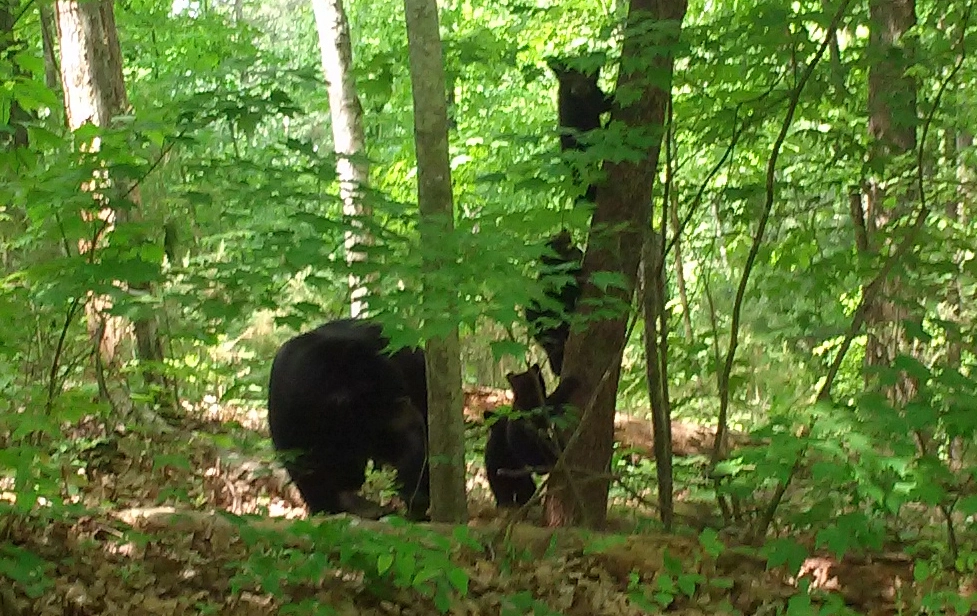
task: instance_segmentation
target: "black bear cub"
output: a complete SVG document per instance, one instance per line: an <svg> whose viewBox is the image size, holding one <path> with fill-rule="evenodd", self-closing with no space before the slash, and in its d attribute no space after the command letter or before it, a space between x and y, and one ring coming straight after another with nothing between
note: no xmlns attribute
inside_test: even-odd
<svg viewBox="0 0 977 616"><path fill-rule="evenodd" d="M544 348L552 370L559 377L562 373L564 351L570 328L569 317L573 314L581 293L583 280L582 267L583 252L574 244L568 231L564 229L547 242L547 252L541 256L542 267L538 277L543 289L544 301L532 303L526 307L525 314L532 336ZM569 66L566 62L554 58L547 62L558 78L558 121L560 129L561 151L584 151L587 146L581 139L584 134L601 127L601 115L611 109L613 98L601 90L598 84L599 70L589 72ZM596 198L596 187L588 183L581 200L592 204ZM575 184L581 183L579 171L574 169Z"/></svg>
<svg viewBox="0 0 977 616"><path fill-rule="evenodd" d="M562 372L565 346L570 332L569 318L574 311L582 292L582 267L583 252L572 243L572 239L568 231L564 229L547 242L548 251L541 256L542 267L538 279L543 287L544 300L540 302L532 302L526 307L525 314L532 336L544 349L554 374L560 376Z"/></svg>
<svg viewBox="0 0 977 616"><path fill-rule="evenodd" d="M536 484L531 473L546 473L551 469L561 451L560 443L552 434L552 420L562 416L570 396L576 388L576 379L564 379L553 393L547 397L545 382L539 365L535 364L527 371L519 374L509 373L507 378L513 391L513 417L496 416L490 411L485 413L486 420L496 418L491 427L485 453L485 463L490 486L498 507L512 507L525 505L536 491Z"/></svg>
<svg viewBox="0 0 977 616"><path fill-rule="evenodd" d="M364 483L367 460L396 468L400 495L408 505L408 517L424 519L429 503L429 478L427 464L427 396L424 356L420 350L403 348L390 355L386 351L388 342L377 323L348 319L334 321L289 340L279 349L272 366L269 387L268 418L272 442L312 514L347 512L374 519L389 512L357 493Z"/></svg>
<svg viewBox="0 0 977 616"><path fill-rule="evenodd" d="M600 116L611 110L613 98L602 91L598 84L599 69L589 73L577 68L572 68L564 61L553 58L547 63L558 79L558 124L560 128L561 152L570 150L583 151L587 148L580 139L585 133L602 127ZM596 198L596 186L587 185L584 196L585 202L593 203Z"/></svg>

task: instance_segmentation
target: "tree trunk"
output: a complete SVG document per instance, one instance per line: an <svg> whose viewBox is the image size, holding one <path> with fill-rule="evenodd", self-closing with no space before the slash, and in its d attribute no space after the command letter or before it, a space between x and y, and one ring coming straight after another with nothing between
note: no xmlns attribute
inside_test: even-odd
<svg viewBox="0 0 977 616"><path fill-rule="evenodd" d="M580 384L570 401L583 414L561 460L550 477L545 507L547 525L583 524L600 528L606 520L610 460L613 446L615 402L630 305L634 291L642 248L650 226L651 196L657 168L668 101L673 61L671 50L677 40L687 7L687 0L631 0L622 51L621 68L616 91L641 91L642 97L625 107L614 107L612 119L624 122L632 131L648 133L646 155L639 161L605 162L606 182L600 185L583 266L585 283L578 311L583 320L591 316L584 331L572 331L566 349L564 378L576 378ZM615 272L623 276L623 286L598 287L591 283L596 272ZM595 301L601 304L604 315L609 304L618 310L615 317L593 316ZM646 77L655 74L654 83Z"/></svg>
<svg viewBox="0 0 977 616"><path fill-rule="evenodd" d="M668 205L672 230L676 235L674 243L676 281L682 312L682 317L685 339L690 344L693 340L693 332L690 309L684 273L684 260L682 256L682 244L680 236L681 226L678 214L678 195L677 191L672 191L670 201Z"/></svg>
<svg viewBox="0 0 977 616"><path fill-rule="evenodd" d="M858 231L864 235L867 252L871 254L888 254L899 241L898 226L908 213L916 197L911 186L897 184L891 181L900 174L892 163L894 158L916 150L916 109L917 87L913 77L906 74L912 63L912 43L903 36L916 24L914 0L871 0L869 4L870 34L868 51L873 59L868 66L868 101L871 169L882 169L881 174L870 179L867 197L867 212L863 217L865 229ZM891 369L898 355L912 353L902 322L913 317L909 307L914 302L904 276L895 272L885 283L868 310L866 357L867 377L873 383L875 369ZM902 406L914 396L918 386L908 374L902 373L895 385L887 388L886 395L894 405ZM887 193L895 205L886 206Z"/></svg>
<svg viewBox="0 0 977 616"><path fill-rule="evenodd" d="M13 61L12 55L18 52L20 48L14 32L15 19L21 3L17 0L0 0L0 58L9 63L14 77L22 76L19 65ZM13 129L11 133L4 132L0 134L0 147L7 148L19 148L28 146L28 136L26 124L30 117L21 107L15 97L10 101L9 118L9 125Z"/></svg>
<svg viewBox="0 0 977 616"><path fill-rule="evenodd" d="M45 82L48 87L59 94L61 93L61 84L56 45L56 32L57 28L53 5L46 2L38 4L42 37L42 44L45 74Z"/></svg>
<svg viewBox="0 0 977 616"><path fill-rule="evenodd" d="M122 70L122 59L111 0L96 0L88 1L58 0L55 5L58 19L60 66L68 125L73 130L88 122L107 128L115 116L129 109ZM83 187L94 195L102 209L98 216L90 220L96 230L91 239L79 242L79 250L95 261L100 243L117 223L124 223L138 216L140 202L139 189L101 172ZM97 343L97 369L114 364L125 330L122 320L107 313L112 304L108 298L91 296L87 308L89 332ZM167 380L157 369L163 357L154 317L144 317L134 324L137 355L144 365L143 372L149 387L162 387L156 393L169 391ZM131 400L122 396L109 396L112 403L123 411L131 409ZM129 200L134 208L116 211L112 208L112 198ZM167 406L175 407L175 400L159 397L159 401ZM84 146L95 150L100 146L96 141ZM148 285L142 285L137 291L149 292Z"/></svg>
<svg viewBox="0 0 977 616"><path fill-rule="evenodd" d="M946 209L947 218L965 227L968 223L965 214L973 200L973 187L974 173L964 160L963 155L974 146L974 136L968 132L958 132L950 145L953 157L957 160L957 176L958 182L957 199L949 200ZM948 282L946 302L948 306L950 320L961 327L966 327L963 321L964 307L960 276L954 276L953 280ZM948 467L955 472L962 470L965 447L964 436L951 434L948 450ZM959 332L947 337L947 367L960 369L964 345ZM961 268L961 262L965 257L961 254L957 254L957 266Z"/></svg>
<svg viewBox="0 0 977 616"><path fill-rule="evenodd" d="M646 242L642 261L644 337L646 356L646 376L652 410L654 454L658 484L658 500L661 520L665 530L670 530L673 522L673 488L671 412L667 383L667 323L664 268L664 258L665 240L662 234L651 231Z"/></svg>
<svg viewBox="0 0 977 616"><path fill-rule="evenodd" d="M334 147L337 158L337 170L344 215L348 217L353 230L347 231L345 237L346 259L351 268L366 257L357 247L371 243L371 237L363 230L362 219L371 215L370 208L364 204L362 188L368 184L369 167L365 154L365 141L362 119L363 111L355 88L349 27L342 0L311 0L318 31L322 65L328 91ZM366 307L364 300L366 290L360 277L352 270L349 277L351 316L356 317L364 313Z"/></svg>
<svg viewBox="0 0 977 616"><path fill-rule="evenodd" d="M431 514L434 521L462 523L467 519L464 447L464 423L457 310L457 289L440 273L453 264L452 255L444 251L434 254L424 251L424 304L446 306L440 313L445 325L437 329L445 333L427 340L426 348L429 407L429 452L432 503ZM414 123L418 168L418 198L420 210L420 240L423 246L443 246L453 232L453 207L451 177L448 155L448 126L444 70L436 0L405 0L406 18L414 111Z"/></svg>
<svg viewBox="0 0 977 616"><path fill-rule="evenodd" d="M734 274L730 268L727 250L725 244L725 231L722 216L719 207L719 198L713 198L711 201L712 214L715 221L715 239L719 249L721 267L723 271L723 275L733 279Z"/></svg>

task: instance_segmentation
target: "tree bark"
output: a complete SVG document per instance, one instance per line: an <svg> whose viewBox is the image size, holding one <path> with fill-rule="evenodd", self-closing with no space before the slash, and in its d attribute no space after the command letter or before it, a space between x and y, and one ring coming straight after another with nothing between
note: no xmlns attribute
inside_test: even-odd
<svg viewBox="0 0 977 616"><path fill-rule="evenodd" d="M646 354L646 375L652 412L654 453L658 486L658 501L661 520L666 531L671 529L674 515L673 496L672 442L670 405L667 383L667 323L664 266L664 253L665 243L664 234L651 231L646 242L642 261L644 338Z"/></svg>
<svg viewBox="0 0 977 616"><path fill-rule="evenodd" d="M957 198L949 200L946 209L947 218L965 227L968 222L965 212L969 211L967 205L973 202L973 188L974 172L963 159L963 154L974 146L974 136L968 132L958 132L951 145L953 157L957 160L957 175L958 183ZM965 325L963 317L964 307L960 276L955 276L948 283L946 301L949 313L949 319L963 329ZM965 441L964 436L951 434L948 450L948 466L951 471L958 472L963 469L964 463ZM963 356L964 344L958 332L947 339L947 366L959 369ZM964 255L957 253L957 266L961 268Z"/></svg>
<svg viewBox="0 0 977 616"><path fill-rule="evenodd" d="M564 454L550 478L545 507L548 526L580 524L601 528L606 519L610 461L613 445L615 403L629 311L643 245L650 227L651 195L657 169L670 88L673 62L672 47L677 40L687 7L687 0L632 0L622 48L621 68L616 91L640 91L643 95L629 106L613 108L611 120L623 122L631 131L648 133L642 158L618 162L605 161L606 182L600 185L583 266L585 283L578 311L587 326L583 331L572 331L567 346L563 378L575 377L580 384L570 402L583 413ZM623 285L599 288L592 283L597 272L615 272L623 276ZM595 302L601 305L600 317L595 315ZM617 313L612 317L605 316L610 306ZM647 79L649 73L656 75L654 80Z"/></svg>
<svg viewBox="0 0 977 616"><path fill-rule="evenodd" d="M362 118L363 112L357 93L354 77L349 26L342 0L311 0L318 31L322 66L328 92L334 148L337 158L337 170L344 215L349 218L352 229L346 232L345 239L346 259L351 268L365 259L365 254L356 247L371 244L371 237L363 230L362 219L373 214L364 202L362 188L368 184L369 167L365 154L365 141ZM351 316L356 317L364 313L366 306L364 298L366 290L360 277L352 270L349 277Z"/></svg>
<svg viewBox="0 0 977 616"><path fill-rule="evenodd" d="M61 84L59 68L57 59L56 38L56 32L57 28L53 5L43 2L38 5L42 35L42 44L45 73L45 82L48 87L61 95Z"/></svg>
<svg viewBox="0 0 977 616"><path fill-rule="evenodd" d="M903 36L916 24L914 0L871 0L869 4L870 34L868 52L872 58L868 72L868 102L871 169L882 169L881 175L870 178L866 202L867 210L864 216L864 241L868 254L888 254L899 241L898 227L907 215L916 192L911 186L895 184L892 180L900 175L893 165L895 157L914 151L916 147L917 86L913 77L907 73L913 62L912 42ZM898 355L912 353L912 348L906 337L903 322L914 317L910 309L913 298L903 275L896 273L884 283L868 310L866 356L867 377L871 387L876 369L891 369ZM885 388L887 396L894 405L902 406L915 395L918 386L908 374L902 373L894 386ZM895 206L886 205L887 195Z"/></svg>
<svg viewBox="0 0 977 616"><path fill-rule="evenodd" d="M682 312L682 317L685 339L690 344L693 340L693 332L690 307L684 273L684 260L682 256L681 225L678 215L678 199L676 190L671 192L672 196L668 205L672 232L676 235L674 243L676 281Z"/></svg>
<svg viewBox="0 0 977 616"><path fill-rule="evenodd" d="M0 0L0 58L10 63L14 77L22 77L19 65L11 61L13 54L20 50L14 31L15 17L20 5L19 0ZM12 129L12 133L0 133L0 147L7 148L20 148L28 146L28 136L26 124L29 119L29 114L22 109L15 97L10 103L9 118L9 124Z"/></svg>
<svg viewBox="0 0 977 616"><path fill-rule="evenodd" d="M431 516L434 521L462 523L467 519L464 447L464 421L457 312L457 289L442 272L453 264L453 250L424 251L424 304L446 306L440 313L443 323L439 330L446 333L427 339L426 351L429 409L429 456L431 483ZM405 0L405 7L414 112L414 125L418 167L418 198L420 210L420 242L425 247L444 246L453 233L453 202L448 150L448 125L444 69L436 0Z"/></svg>
<svg viewBox="0 0 977 616"><path fill-rule="evenodd" d="M73 131L87 122L107 128L115 116L129 109L122 70L122 59L111 0L94 0L88 1L58 0L55 5L58 21L60 64L68 125ZM79 251L96 261L100 243L117 223L124 223L138 216L141 201L138 188L101 172L82 188L89 191L102 209L91 221L95 230L91 239L79 241ZM126 329L122 319L107 314L112 302L106 297L91 296L86 309L90 333L97 344L97 368L113 365ZM167 380L157 368L164 359L154 317L143 317L134 322L137 356L144 365L143 374L150 388L158 387L156 394L164 393L157 400L166 406L175 407L175 402L166 394L170 389ZM125 412L131 408L131 400L122 396L109 396L112 403ZM134 207L115 210L113 206L113 199L130 201ZM97 140L84 146L97 151L99 144ZM141 285L135 290L147 293L150 289L148 285Z"/></svg>

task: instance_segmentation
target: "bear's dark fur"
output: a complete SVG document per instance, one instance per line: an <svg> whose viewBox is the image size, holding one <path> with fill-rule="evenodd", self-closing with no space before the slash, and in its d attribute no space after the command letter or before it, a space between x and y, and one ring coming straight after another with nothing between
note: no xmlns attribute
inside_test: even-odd
<svg viewBox="0 0 977 616"><path fill-rule="evenodd" d="M569 316L574 313L576 305L582 292L582 266L583 252L573 244L569 232L564 229L547 242L548 251L541 256L542 267L538 279L543 287L544 301L530 303L524 311L532 336L543 348L549 360L553 373L560 377L562 373L565 346L570 332Z"/></svg>
<svg viewBox="0 0 977 616"><path fill-rule="evenodd" d="M491 427L486 447L485 462L490 487L499 507L522 506L530 500L537 488L531 473L547 473L556 461L561 450L559 442L551 433L552 420L562 416L570 396L576 388L577 382L573 379L564 379L551 395L546 396L546 387L539 364L535 364L528 371L518 374L510 373L506 376L514 393L513 416L499 416ZM494 417L494 413L486 412L486 420Z"/></svg>
<svg viewBox="0 0 977 616"><path fill-rule="evenodd" d="M571 150L584 151L586 147L579 137L602 126L600 116L611 109L614 99L602 91L598 84L599 70L595 70L592 74L570 66L562 60L553 58L547 63L558 79L558 124L560 128L561 151L565 152ZM587 185L584 198L589 204L596 201L596 186Z"/></svg>
<svg viewBox="0 0 977 616"><path fill-rule="evenodd" d="M512 451L508 443L507 430L510 421L508 417L487 410L483 416L488 424L494 420L491 424L485 451L485 463L489 484L498 507L516 507L527 503L535 493L536 485L530 471L526 470ZM515 471L510 474L506 471Z"/></svg>
<svg viewBox="0 0 977 616"><path fill-rule="evenodd" d="M429 482L426 451L427 394L424 357L420 350L403 348L390 355L385 351L388 343L378 324L368 321L349 319L334 321L289 340L279 350L272 365L269 388L268 419L273 444L312 514L347 512L375 519L387 511L357 494L364 482L367 460L396 468L400 495L408 505L408 515L416 519L424 517L429 503Z"/></svg>

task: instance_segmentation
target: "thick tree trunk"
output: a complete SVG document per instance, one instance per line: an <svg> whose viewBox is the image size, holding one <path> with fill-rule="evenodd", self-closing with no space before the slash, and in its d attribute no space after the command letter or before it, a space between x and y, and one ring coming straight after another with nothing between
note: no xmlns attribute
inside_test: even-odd
<svg viewBox="0 0 977 616"><path fill-rule="evenodd" d="M584 524L600 528L606 519L610 461L613 445L615 403L628 317L643 245L650 227L651 195L656 173L668 101L673 61L670 49L677 40L687 7L687 0L632 0L622 50L621 69L616 91L641 91L643 96L630 105L612 110L612 119L624 122L632 131L648 133L647 148L641 161L605 162L606 182L598 187L598 196L582 270L586 282L578 310L583 319L591 318L585 330L571 332L567 347L563 378L576 378L580 384L570 402L584 413L575 434L568 443L565 454L550 477L545 508L548 525ZM599 288L591 283L596 272L614 272L623 276L624 285ZM594 301L617 310L613 318L594 316Z"/></svg>
<svg viewBox="0 0 977 616"><path fill-rule="evenodd" d="M911 186L891 181L900 174L893 164L894 158L916 149L916 110L917 86L912 76L906 73L912 64L911 41L904 36L916 23L914 0L871 0L869 4L870 25L868 87L868 101L871 168L883 170L879 176L871 178L867 195L863 234L867 250L871 254L888 254L899 241L897 230L916 198L915 191ZM866 349L867 377L873 382L876 368L891 369L898 355L912 353L912 348L906 337L903 322L914 317L910 307L914 302L904 276L895 274L888 279L868 310L867 329L869 334ZM915 395L918 386L908 374L901 374L895 386L886 389L891 403L902 406Z"/></svg>
<svg viewBox="0 0 977 616"><path fill-rule="evenodd" d="M457 294L450 284L439 283L439 272L452 264L452 256L442 253L432 257L425 251L424 303L447 305L441 317L445 322L443 335L429 339L426 348L429 407L429 431L432 505L431 514L434 521L461 523L467 519L464 447L464 424L459 335L456 314ZM406 18L414 111L414 122L418 167L418 198L420 209L420 240L424 246L444 245L444 239L453 233L453 202L448 150L448 125L444 69L439 29L438 11L436 0L405 0Z"/></svg>
<svg viewBox="0 0 977 616"><path fill-rule="evenodd" d="M88 122L108 128L113 117L129 109L122 70L122 59L111 0L94 0L88 1L58 0L55 6L57 11L61 75L68 125L73 130ZM84 186L104 209L91 220L96 231L90 241L79 242L79 250L95 261L100 240L110 233L116 223L124 223L139 215L140 195L137 187L126 186L118 179L109 178L106 173L100 173ZM96 365L99 369L113 365L126 329L121 319L108 314L111 303L107 298L91 296L87 309L89 331L97 344L99 356ZM154 317L144 317L134 324L137 355L144 364L143 372L149 387L162 386L163 393L170 390L158 368L163 356ZM131 401L121 396L109 396L114 405L124 411L131 409ZM134 208L117 211L113 209L112 198L124 198L133 204ZM163 405L172 407L176 403L166 395L158 399ZM97 141L85 146L96 150L99 146ZM148 286L143 286L136 291L149 292Z"/></svg>
<svg viewBox="0 0 977 616"><path fill-rule="evenodd" d="M365 141L362 120L363 111L355 87L349 26L342 0L311 0L318 31L322 65L328 91L334 147L337 158L337 171L344 214L356 231L347 231L345 240L346 256L349 265L363 261L366 255L356 247L369 244L372 240L363 230L362 219L371 215L369 207L364 204L362 188L368 183L369 168L365 153ZM349 276L351 317L360 316L365 310L364 294L366 290L360 277L351 271Z"/></svg>

